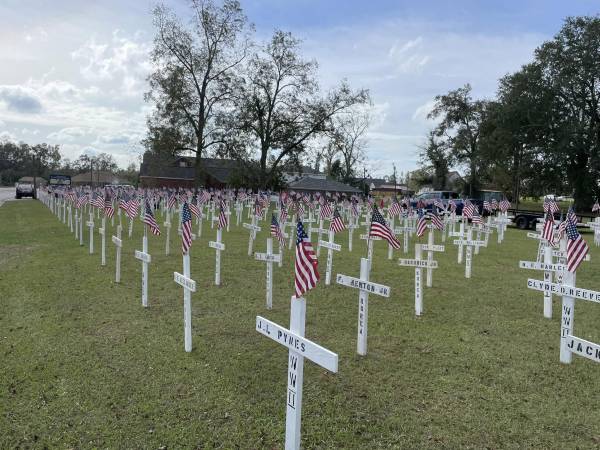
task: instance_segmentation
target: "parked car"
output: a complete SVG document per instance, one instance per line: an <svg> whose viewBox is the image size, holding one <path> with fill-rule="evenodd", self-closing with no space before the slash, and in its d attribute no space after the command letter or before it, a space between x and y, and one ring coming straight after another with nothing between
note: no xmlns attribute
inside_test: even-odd
<svg viewBox="0 0 600 450"><path fill-rule="evenodd" d="M437 199L441 200L444 205L447 206L449 200L453 200L456 205L456 213L461 215L463 206L463 201L460 197L458 193L453 191L429 191L417 195L414 197L412 203L411 202L412 207L416 207L417 203L419 200L423 201L426 205L427 211L431 211L433 207L433 201Z"/></svg>
<svg viewBox="0 0 600 450"><path fill-rule="evenodd" d="M20 182L19 181L16 185L16 192L15 196L18 200L19 199L23 197L34 197L34 187L32 183Z"/></svg>

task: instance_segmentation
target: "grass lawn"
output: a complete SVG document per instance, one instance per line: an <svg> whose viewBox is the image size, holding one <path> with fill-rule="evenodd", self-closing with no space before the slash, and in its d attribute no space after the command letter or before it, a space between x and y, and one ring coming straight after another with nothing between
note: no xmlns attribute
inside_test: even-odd
<svg viewBox="0 0 600 450"><path fill-rule="evenodd" d="M172 236L172 256L164 256L164 237L149 236L150 266L149 309L141 307L141 264L133 258L134 249L141 249L141 225L137 219L132 240L124 238L122 284L114 284L114 245L108 244L106 268L100 266L98 225L95 230L96 254L89 256L87 244L81 248L67 228L39 202L7 202L0 210L0 448L213 448L270 449L284 446L287 350L254 330L257 313L287 328L293 281L293 258L286 250L283 268L275 267L273 311L265 310L265 265L247 256L248 230L234 227L223 236L227 248L222 257L222 287L214 287L214 252L207 244L217 233L205 225L203 237L193 243L191 269L199 291L192 295L194 351L183 352L183 290L173 282L173 271L182 271L178 236ZM474 258L472 280L464 279L464 266L456 265L456 247L448 243L446 253L435 255L441 267L434 272L434 288L424 288L424 316L414 317L414 271L386 258L388 247L376 241L372 280L392 287L391 298L370 297L368 356L355 355L358 291L345 287L320 285L307 295L306 337L339 354L339 374L330 374L307 360L305 367L302 432L302 448L598 448L600 444L600 366L575 355L571 365L559 364L560 300L555 298L553 320L542 318L542 293L526 289L527 277L543 279L541 272L518 270L518 260L535 260L536 241L526 238L526 231L509 229L504 243L498 246L493 235L490 246ZM600 343L600 305L576 300L575 335ZM360 257L366 254L364 243L355 239L353 253L348 253L344 232L342 253L334 256L334 272L358 276ZM600 291L600 252L592 246L592 261L579 268L577 285ZM265 251L268 223L263 223L254 250ZM323 281L326 252L321 256Z"/></svg>

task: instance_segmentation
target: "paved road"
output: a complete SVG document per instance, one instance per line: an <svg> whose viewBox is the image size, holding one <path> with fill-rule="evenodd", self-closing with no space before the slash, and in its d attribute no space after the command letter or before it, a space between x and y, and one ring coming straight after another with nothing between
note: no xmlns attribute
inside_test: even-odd
<svg viewBox="0 0 600 450"><path fill-rule="evenodd" d="M15 187L0 187L0 206L6 201L16 200L15 199ZM30 198L25 198L21 200L24 201L28 201L29 199Z"/></svg>

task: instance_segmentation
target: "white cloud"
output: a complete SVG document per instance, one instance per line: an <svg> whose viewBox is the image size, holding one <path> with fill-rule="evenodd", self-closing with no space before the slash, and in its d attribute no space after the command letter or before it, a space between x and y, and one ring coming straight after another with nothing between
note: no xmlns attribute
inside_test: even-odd
<svg viewBox="0 0 600 450"><path fill-rule="evenodd" d="M67 142L71 142L88 134L87 130L81 127L70 127L68 128L64 128L56 132L53 132L47 135L47 138L53 141L60 143Z"/></svg>
<svg viewBox="0 0 600 450"><path fill-rule="evenodd" d="M5 141L13 142L17 142L17 139L15 135L7 131L2 131L4 132L0 132L0 142L7 142Z"/></svg>
<svg viewBox="0 0 600 450"><path fill-rule="evenodd" d="M35 114L41 112L42 108L42 103L34 91L30 88L18 85L2 85L0 88L0 102L7 110L24 114Z"/></svg>
<svg viewBox="0 0 600 450"><path fill-rule="evenodd" d="M149 57L152 46L150 42L143 41L140 34L136 34L133 38L125 37L116 29L113 33L111 41L106 43L99 43L93 37L71 54L72 59L81 63L80 72L86 80L97 82L102 81L118 81L120 93L129 96L139 95L147 89L146 78L152 68Z"/></svg>

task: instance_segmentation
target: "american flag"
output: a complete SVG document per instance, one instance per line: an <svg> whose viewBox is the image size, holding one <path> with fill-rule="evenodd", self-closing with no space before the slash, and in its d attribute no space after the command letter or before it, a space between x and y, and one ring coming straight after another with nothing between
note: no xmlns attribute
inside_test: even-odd
<svg viewBox="0 0 600 450"><path fill-rule="evenodd" d="M474 205L471 202L467 201L463 207L462 216L468 219L473 217L473 212L474 214L475 209Z"/></svg>
<svg viewBox="0 0 600 450"><path fill-rule="evenodd" d="M114 209L111 196L109 192L106 192L104 202L104 211L105 215L109 218L113 218L115 210Z"/></svg>
<svg viewBox="0 0 600 450"><path fill-rule="evenodd" d="M390 229L387 225L382 215L378 210L376 205L373 205L373 210L369 235L369 237L377 236L382 238L386 240L394 249L398 249L402 246Z"/></svg>
<svg viewBox="0 0 600 450"><path fill-rule="evenodd" d="M598 201L596 201L592 207L592 212L600 212L600 205Z"/></svg>
<svg viewBox="0 0 600 450"><path fill-rule="evenodd" d="M287 208L283 205L282 204L280 208L279 221L284 224L285 224L286 220L287 220L288 214Z"/></svg>
<svg viewBox="0 0 600 450"><path fill-rule="evenodd" d="M276 218L274 214L273 213L272 218L270 230L271 235L277 238L281 246L285 246L285 239L281 230L279 223Z"/></svg>
<svg viewBox="0 0 600 450"><path fill-rule="evenodd" d="M303 217L304 213L304 208L302 203L301 202L297 202L296 205L296 209L298 218L300 219Z"/></svg>
<svg viewBox="0 0 600 450"><path fill-rule="evenodd" d="M297 229L296 256L295 261L295 294L296 298L302 297L306 292L315 287L317 282L320 278L318 270L318 263L316 255L305 231L302 222L298 220Z"/></svg>
<svg viewBox="0 0 600 450"><path fill-rule="evenodd" d="M94 207L100 208L104 208L105 205L103 196L96 192L92 195L94 195L93 199L91 203Z"/></svg>
<svg viewBox="0 0 600 450"><path fill-rule="evenodd" d="M189 208L191 213L198 218L202 217L201 216L201 212L197 205L197 199L196 195L194 195L191 202L189 204Z"/></svg>
<svg viewBox="0 0 600 450"><path fill-rule="evenodd" d="M77 209L79 209L87 203L88 199L88 195L84 193L80 193L82 194L78 197L75 207L76 206Z"/></svg>
<svg viewBox="0 0 600 450"><path fill-rule="evenodd" d="M170 209L174 207L176 202L176 196L174 192L169 195L167 203L167 208Z"/></svg>
<svg viewBox="0 0 600 450"><path fill-rule="evenodd" d="M134 193L130 200L129 200L126 211L127 215L130 219L132 219L137 215L139 207L139 204L138 199L136 194Z"/></svg>
<svg viewBox="0 0 600 450"><path fill-rule="evenodd" d="M181 218L182 242L182 251L184 255L188 253L191 247L192 243L192 221L190 209L188 203L184 202L183 204Z"/></svg>
<svg viewBox="0 0 600 450"><path fill-rule="evenodd" d="M473 207L472 218L472 223L475 224L483 224L483 220L478 210L478 207L474 205L470 205Z"/></svg>
<svg viewBox="0 0 600 450"><path fill-rule="evenodd" d="M220 206L220 208L218 220L218 228L221 229L226 228L228 224L228 218L226 214L225 213L225 205L224 201L221 201Z"/></svg>
<svg viewBox="0 0 600 450"><path fill-rule="evenodd" d="M499 203L499 207L502 212L506 212L511 206L511 204L506 198Z"/></svg>
<svg viewBox="0 0 600 450"><path fill-rule="evenodd" d="M320 219L323 220L328 220L331 218L333 211L331 206L329 202L325 203L321 206L320 215Z"/></svg>
<svg viewBox="0 0 600 450"><path fill-rule="evenodd" d="M487 211L492 212L492 205L489 201L485 200L483 203L483 209Z"/></svg>
<svg viewBox="0 0 600 450"><path fill-rule="evenodd" d="M552 214L548 211L547 211L543 228L542 233L542 238L552 245L554 244L554 219Z"/></svg>
<svg viewBox="0 0 600 450"><path fill-rule="evenodd" d="M360 214L358 201L352 201L351 204L351 212L354 217L358 217L359 215Z"/></svg>
<svg viewBox="0 0 600 450"><path fill-rule="evenodd" d="M441 199L436 198L433 202L433 205L443 211L446 209L444 205L444 204Z"/></svg>
<svg viewBox="0 0 600 450"><path fill-rule="evenodd" d="M574 273L587 254L589 249L587 243L579 233L577 229L577 217L571 208L567 215L567 219L566 232L568 240L567 245L567 267L568 271Z"/></svg>
<svg viewBox="0 0 600 450"><path fill-rule="evenodd" d="M491 204L492 211L494 211L498 209L499 205L497 199L492 199Z"/></svg>
<svg viewBox="0 0 600 450"><path fill-rule="evenodd" d="M424 235L427 228L427 222L425 214L424 214L422 209L418 209L418 220L416 229L416 233L418 237L422 237Z"/></svg>
<svg viewBox="0 0 600 450"><path fill-rule="evenodd" d="M126 192L121 192L119 200L119 208L127 212L127 210L129 198Z"/></svg>
<svg viewBox="0 0 600 450"><path fill-rule="evenodd" d="M389 215L393 217L395 216L399 216L401 212L401 206L397 198L394 198L390 206L388 211Z"/></svg>
<svg viewBox="0 0 600 450"><path fill-rule="evenodd" d="M152 212L152 209L148 200L146 200L145 205L145 213L143 217L143 223L149 226L152 234L156 235L160 235L160 230Z"/></svg>
<svg viewBox="0 0 600 450"><path fill-rule="evenodd" d="M346 229L346 228L337 208L333 211L333 216L330 225L330 230L336 233L340 232Z"/></svg>
<svg viewBox="0 0 600 450"><path fill-rule="evenodd" d="M558 204L553 200L548 200L550 201L545 201L543 205L544 212L549 212L553 214L559 211L560 210Z"/></svg>
<svg viewBox="0 0 600 450"><path fill-rule="evenodd" d="M455 201L451 199L451 200L448 201L448 205L451 212L455 212L457 207Z"/></svg>
<svg viewBox="0 0 600 450"><path fill-rule="evenodd" d="M432 211L429 215L430 220L431 218L431 223L435 228L439 230L443 230L444 228L444 224L438 214L433 209Z"/></svg>

